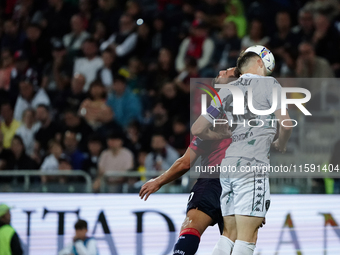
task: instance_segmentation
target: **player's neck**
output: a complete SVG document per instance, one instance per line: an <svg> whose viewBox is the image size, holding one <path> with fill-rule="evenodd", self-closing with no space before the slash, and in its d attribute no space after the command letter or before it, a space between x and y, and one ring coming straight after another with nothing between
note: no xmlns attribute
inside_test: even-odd
<svg viewBox="0 0 340 255"><path fill-rule="evenodd" d="M253 74L263 76L265 76L264 71L263 69L256 67L258 66L253 66L255 67L252 67L245 71L243 74Z"/></svg>

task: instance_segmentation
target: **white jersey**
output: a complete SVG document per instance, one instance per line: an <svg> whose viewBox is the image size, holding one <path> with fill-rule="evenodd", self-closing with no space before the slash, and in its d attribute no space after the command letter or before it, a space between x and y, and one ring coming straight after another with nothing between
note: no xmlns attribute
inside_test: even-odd
<svg viewBox="0 0 340 255"><path fill-rule="evenodd" d="M277 121L275 121L275 114L273 113L266 115L258 115L250 112L248 104L248 88L252 89L253 95L253 100L252 105L257 110L269 110L273 103L273 88L277 88L277 105L274 111L275 111L281 108L281 90L282 88L275 78L271 77L267 77L251 74L244 74L238 79L228 84L235 86L243 92L244 98L244 115L233 115L233 95L228 88L222 88L218 93L222 101L223 109L219 103L217 105L212 101L211 105L208 109L208 115L202 115L213 124L215 118L218 119L215 114L209 114L212 110L221 112L223 110L227 117L232 133L232 142L226 152L226 157L243 157L251 159L253 158L262 162L269 163L269 154L271 143L272 143L277 130ZM215 102L219 102L217 98Z"/></svg>

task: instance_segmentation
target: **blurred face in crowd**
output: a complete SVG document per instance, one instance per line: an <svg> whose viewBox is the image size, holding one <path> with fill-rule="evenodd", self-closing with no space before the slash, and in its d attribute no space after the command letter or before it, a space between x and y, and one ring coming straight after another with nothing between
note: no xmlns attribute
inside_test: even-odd
<svg viewBox="0 0 340 255"><path fill-rule="evenodd" d="M35 114L33 110L31 109L27 109L29 110L25 110L23 114L23 124L24 122L26 126L30 127L34 124L35 118L34 114Z"/></svg>
<svg viewBox="0 0 340 255"><path fill-rule="evenodd" d="M72 79L71 85L72 91L74 94L78 94L82 92L86 81L84 76L80 74L75 74Z"/></svg>
<svg viewBox="0 0 340 255"><path fill-rule="evenodd" d="M325 15L317 14L316 16L315 14L314 20L315 28L316 30L326 32L328 29L330 25L330 21L329 20Z"/></svg>
<svg viewBox="0 0 340 255"><path fill-rule="evenodd" d="M93 156L99 156L102 150L102 145L100 141L89 141L88 144L88 149L92 157Z"/></svg>
<svg viewBox="0 0 340 255"><path fill-rule="evenodd" d="M61 1L62 0L48 0L48 1L50 5L50 6L54 7L58 5Z"/></svg>
<svg viewBox="0 0 340 255"><path fill-rule="evenodd" d="M26 71L27 67L28 69L28 64L29 64L28 60L17 60L15 63L16 68L19 72L23 72Z"/></svg>
<svg viewBox="0 0 340 255"><path fill-rule="evenodd" d="M53 59L54 58L61 58L65 56L66 54L66 49L62 48L64 49L54 49L52 52Z"/></svg>
<svg viewBox="0 0 340 255"><path fill-rule="evenodd" d="M34 92L33 85L30 83L25 81L21 81L23 82L20 82L19 87L20 91L20 95L26 100L31 100L33 97Z"/></svg>
<svg viewBox="0 0 340 255"><path fill-rule="evenodd" d="M77 148L78 142L76 137L76 133L68 131L67 131L64 136L64 144L66 151L71 152L76 150Z"/></svg>
<svg viewBox="0 0 340 255"><path fill-rule="evenodd" d="M78 15L74 15L71 19L71 28L73 33L77 34L81 33L84 29L84 26L82 17Z"/></svg>
<svg viewBox="0 0 340 255"><path fill-rule="evenodd" d="M299 56L305 60L307 62L312 62L314 60L315 54L313 47L313 46L307 43L302 43L299 47Z"/></svg>
<svg viewBox="0 0 340 255"><path fill-rule="evenodd" d="M143 151L141 151L138 155L138 163L141 167L142 166L145 164L145 160L147 155L147 153Z"/></svg>
<svg viewBox="0 0 340 255"><path fill-rule="evenodd" d="M130 73L134 75L138 74L140 70L140 66L141 64L139 60L138 59L134 59L134 58L130 60L129 63L129 69Z"/></svg>
<svg viewBox="0 0 340 255"><path fill-rule="evenodd" d="M200 27L196 27L198 28L194 28L193 31L194 36L202 38L202 37L206 37L208 34L208 29L206 28Z"/></svg>
<svg viewBox="0 0 340 255"><path fill-rule="evenodd" d="M182 134L186 131L186 127L184 123L180 122L175 122L173 125L173 130L175 134Z"/></svg>
<svg viewBox="0 0 340 255"><path fill-rule="evenodd" d="M126 87L126 83L124 81L120 80L115 80L113 87L113 91L118 95L122 95L125 91Z"/></svg>
<svg viewBox="0 0 340 255"><path fill-rule="evenodd" d="M0 222L4 224L10 224L11 220L11 214L9 210L4 214L4 215L0 217Z"/></svg>
<svg viewBox="0 0 340 255"><path fill-rule="evenodd" d="M26 31L27 38L30 40L28 41L35 42L40 38L41 34L41 30L38 28L34 26L29 26Z"/></svg>
<svg viewBox="0 0 340 255"><path fill-rule="evenodd" d="M282 13L278 13L276 17L276 24L279 30L289 30L290 28L291 23L289 14L285 12L280 12Z"/></svg>
<svg viewBox="0 0 340 255"><path fill-rule="evenodd" d="M167 82L169 83L165 83L162 89L162 93L166 98L171 99L175 98L177 93L176 92L175 84L171 82Z"/></svg>
<svg viewBox="0 0 340 255"><path fill-rule="evenodd" d="M90 87L90 89L89 93L91 96L93 100L101 100L103 97L104 92L105 94L105 87L100 84L95 84L95 85Z"/></svg>
<svg viewBox="0 0 340 255"><path fill-rule="evenodd" d="M72 112L65 112L64 117L64 121L66 126L69 127L75 127L79 126L80 122L80 117L76 114Z"/></svg>
<svg viewBox="0 0 340 255"><path fill-rule="evenodd" d="M155 151L159 151L165 148L166 144L165 138L161 135L154 135L152 138L151 146Z"/></svg>
<svg viewBox="0 0 340 255"><path fill-rule="evenodd" d="M134 22L132 18L133 17L131 17L127 15L122 15L120 19L119 25L120 29L120 31L123 35L124 34L128 33L133 30L134 26Z"/></svg>
<svg viewBox="0 0 340 255"><path fill-rule="evenodd" d="M72 165L68 162L64 160L60 160L62 161L59 161L59 170L72 170Z"/></svg>
<svg viewBox="0 0 340 255"><path fill-rule="evenodd" d="M160 117L167 116L167 111L161 103L157 103L153 109L153 114L155 117L156 118Z"/></svg>
<svg viewBox="0 0 340 255"><path fill-rule="evenodd" d="M128 14L133 16L138 14L140 12L140 8L137 2L133 1L128 1L126 5L127 9L127 11L126 11Z"/></svg>
<svg viewBox="0 0 340 255"><path fill-rule="evenodd" d="M83 229L77 229L75 230L76 234L75 234L78 239L85 240L86 238L86 237L88 230L85 228L81 228Z"/></svg>
<svg viewBox="0 0 340 255"><path fill-rule="evenodd" d="M9 20L4 23L4 33L9 35L13 35L13 36L17 34L18 28L18 27L13 21Z"/></svg>
<svg viewBox="0 0 340 255"><path fill-rule="evenodd" d="M98 51L97 45L93 42L91 42L85 41L82 46L82 49L84 54L87 58L91 58L95 57Z"/></svg>
<svg viewBox="0 0 340 255"><path fill-rule="evenodd" d="M5 50L1 52L1 62L2 68L6 68L12 66L13 62L13 57L9 50Z"/></svg>
<svg viewBox="0 0 340 255"><path fill-rule="evenodd" d="M120 138L108 138L107 140L107 144L108 148L114 151L116 151L120 149L121 147L122 149L123 144L123 140Z"/></svg>
<svg viewBox="0 0 340 255"><path fill-rule="evenodd" d="M105 50L102 54L102 57L104 64L105 67L110 68L115 59L113 53L106 51Z"/></svg>
<svg viewBox="0 0 340 255"><path fill-rule="evenodd" d="M1 107L1 115L5 122L11 122L13 118L13 110L10 104L3 104Z"/></svg>
<svg viewBox="0 0 340 255"><path fill-rule="evenodd" d="M18 159L22 154L24 149L24 147L20 140L16 138L13 138L11 145L11 150L16 158Z"/></svg>
<svg viewBox="0 0 340 255"><path fill-rule="evenodd" d="M36 112L36 120L44 124L45 123L46 123L48 119L49 121L49 113L45 108L40 106L41 107L37 107Z"/></svg>
<svg viewBox="0 0 340 255"><path fill-rule="evenodd" d="M313 28L314 24L313 23L313 14L310 12L301 12L298 19L300 27L306 32L310 32Z"/></svg>
<svg viewBox="0 0 340 255"><path fill-rule="evenodd" d="M223 35L227 38L232 38L236 36L237 36L237 31L236 26L234 22L228 22L224 24L223 29Z"/></svg>
<svg viewBox="0 0 340 255"><path fill-rule="evenodd" d="M169 64L171 61L171 53L168 49L162 48L159 52L158 61L162 64Z"/></svg>
<svg viewBox="0 0 340 255"><path fill-rule="evenodd" d="M89 0L80 0L79 3L79 9L82 13L83 12L91 11L91 5Z"/></svg>
<svg viewBox="0 0 340 255"><path fill-rule="evenodd" d="M253 21L252 22L250 28L250 38L258 40L262 38L262 32L263 34L262 27L262 23L256 20L255 20Z"/></svg>
<svg viewBox="0 0 340 255"><path fill-rule="evenodd" d="M143 23L143 24L138 26L137 32L139 36L140 37L146 39L149 37L150 32L149 25L148 27L147 23Z"/></svg>
<svg viewBox="0 0 340 255"><path fill-rule="evenodd" d="M153 25L154 29L157 31L162 31L162 30L164 26L164 24L163 20L162 20L158 18L154 20Z"/></svg>
<svg viewBox="0 0 340 255"><path fill-rule="evenodd" d="M51 153L57 158L59 158L63 151L62 150L62 146L58 143L55 142L51 145L50 152Z"/></svg>

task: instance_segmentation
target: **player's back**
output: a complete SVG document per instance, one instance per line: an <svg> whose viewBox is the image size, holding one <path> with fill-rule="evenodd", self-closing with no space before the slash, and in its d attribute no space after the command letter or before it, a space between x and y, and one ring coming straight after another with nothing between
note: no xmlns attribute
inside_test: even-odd
<svg viewBox="0 0 340 255"><path fill-rule="evenodd" d="M271 108L273 103L273 88L276 88L277 105L274 111L279 110L281 101L279 96L281 91L281 85L272 77L267 77L251 74L244 74L238 79L228 84L233 86L242 91L244 99L244 114L240 115L233 114L235 105L241 101L235 102L233 100L240 100L240 98L235 98L230 89L226 88L222 88L219 93L222 100L224 110L226 113L232 133L232 140L233 142L228 149L226 156L231 156L253 158L267 163L269 159L269 152L270 146L276 133L277 123L274 121L275 117L274 113L263 115L256 114L250 111L249 106L248 96L250 89L252 92L252 106L257 110L267 110Z"/></svg>

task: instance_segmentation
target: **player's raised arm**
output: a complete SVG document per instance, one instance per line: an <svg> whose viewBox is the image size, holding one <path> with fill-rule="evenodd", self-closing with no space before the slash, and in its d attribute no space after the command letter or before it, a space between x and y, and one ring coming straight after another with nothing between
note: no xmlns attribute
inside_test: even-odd
<svg viewBox="0 0 340 255"><path fill-rule="evenodd" d="M293 127L292 126L292 122L290 121L290 117L288 112L287 110L286 115L281 115L281 109L279 109L275 111L275 115L277 119L278 119L280 124L279 127L279 135L278 139L273 142L273 146L278 150L283 153L286 151L286 146L289 139L291 135ZM283 121L282 123L283 120L285 125L282 125Z"/></svg>
<svg viewBox="0 0 340 255"><path fill-rule="evenodd" d="M197 157L199 156L194 150L189 147L186 151L184 155L175 161L174 163L168 170L158 177L150 180L143 185L140 191L139 195L142 200L145 196L145 201L147 200L150 194L154 193L159 190L162 186L168 183L177 179L186 173L190 168L191 163L196 161Z"/></svg>

